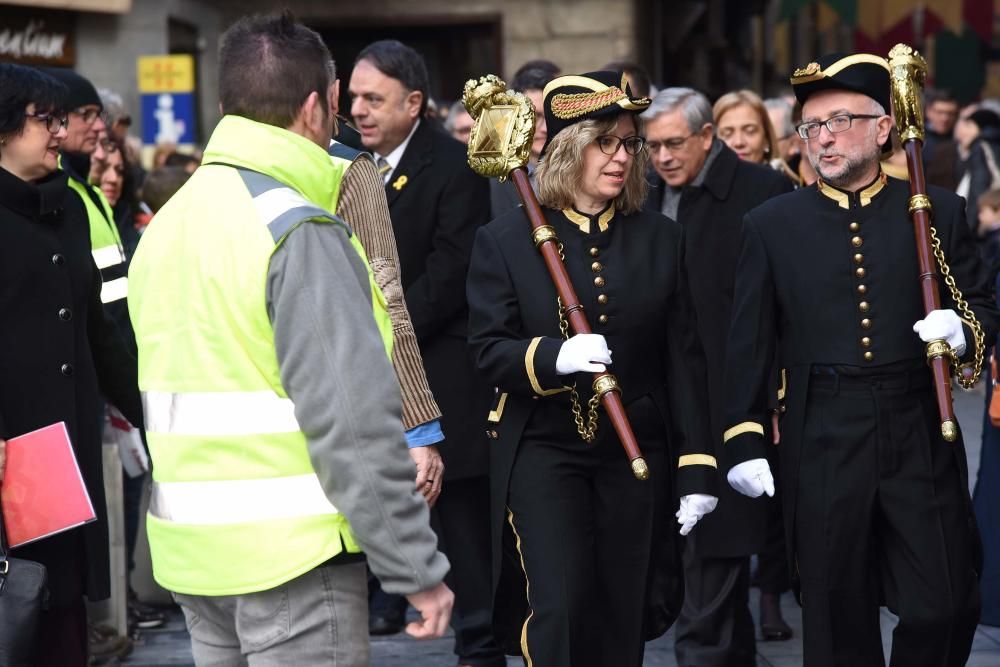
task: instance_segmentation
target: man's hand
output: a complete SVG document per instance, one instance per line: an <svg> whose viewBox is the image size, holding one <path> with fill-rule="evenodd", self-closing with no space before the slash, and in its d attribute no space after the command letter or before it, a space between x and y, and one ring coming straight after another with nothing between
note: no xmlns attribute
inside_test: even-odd
<svg viewBox="0 0 1000 667"><path fill-rule="evenodd" d="M556 361L556 372L559 376L579 372L601 373L605 371L605 366L612 363L611 352L607 346L605 338L599 334L577 334L562 343Z"/></svg>
<svg viewBox="0 0 1000 667"><path fill-rule="evenodd" d="M955 310L944 309L932 311L923 319L916 322L913 326L913 330L925 343L939 339L945 340L956 355L961 356L966 351L966 341L961 320Z"/></svg>
<svg viewBox="0 0 1000 667"><path fill-rule="evenodd" d="M679 509L676 513L677 521L681 526L679 533L685 536L689 534L699 520L714 510L718 501L717 497L705 494L690 494L681 497Z"/></svg>
<svg viewBox="0 0 1000 667"><path fill-rule="evenodd" d="M433 506L441 493L444 465L439 452L435 446L429 444L428 446L414 447L408 450L416 466L416 488L425 498L429 506Z"/></svg>
<svg viewBox="0 0 1000 667"><path fill-rule="evenodd" d="M2 482L4 476L6 460L6 441L0 438L0 482Z"/></svg>
<svg viewBox="0 0 1000 667"><path fill-rule="evenodd" d="M421 620L409 623L406 627L406 633L417 639L429 639L442 637L447 630L454 601L454 593L442 582L433 588L406 596L408 601L421 614Z"/></svg>
<svg viewBox="0 0 1000 667"><path fill-rule="evenodd" d="M728 472L727 479L732 488L742 494L755 499L765 493L773 498L775 491L773 477L767 459L759 458L746 461L735 466Z"/></svg>

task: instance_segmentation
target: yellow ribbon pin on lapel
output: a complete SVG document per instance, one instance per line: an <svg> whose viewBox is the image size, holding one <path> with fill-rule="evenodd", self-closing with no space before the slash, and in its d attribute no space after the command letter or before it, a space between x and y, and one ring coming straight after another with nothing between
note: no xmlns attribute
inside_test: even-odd
<svg viewBox="0 0 1000 667"><path fill-rule="evenodd" d="M399 191L406 185L408 181L408 177L405 175L401 175L392 183L391 187Z"/></svg>

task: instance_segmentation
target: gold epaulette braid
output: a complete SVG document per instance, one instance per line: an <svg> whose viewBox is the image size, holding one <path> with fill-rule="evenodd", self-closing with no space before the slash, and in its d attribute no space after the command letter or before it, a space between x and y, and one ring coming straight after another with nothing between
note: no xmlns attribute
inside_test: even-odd
<svg viewBox="0 0 1000 667"><path fill-rule="evenodd" d="M568 94L558 94L553 97L550 104L553 115L560 119L566 120L579 117L598 110L606 108L627 97L626 93L619 88L613 86L599 92L588 92Z"/></svg>
<svg viewBox="0 0 1000 667"><path fill-rule="evenodd" d="M953 352L951 358L956 377L960 385L967 390L974 387L981 375L985 356L985 337L981 326L957 285L946 261L935 227L932 223L929 227L934 253L940 272L963 319L969 324L974 336L974 360L969 364L960 364L958 357ZM972 375L967 378L963 372L963 368L972 367Z"/></svg>

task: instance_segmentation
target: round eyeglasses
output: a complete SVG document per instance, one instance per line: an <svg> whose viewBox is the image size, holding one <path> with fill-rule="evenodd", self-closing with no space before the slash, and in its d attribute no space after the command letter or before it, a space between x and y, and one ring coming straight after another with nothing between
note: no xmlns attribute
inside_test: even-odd
<svg viewBox="0 0 1000 667"><path fill-rule="evenodd" d="M47 131L51 134L57 134L61 128L66 128L68 125L68 118L65 116L57 116L53 114L45 113L25 113L25 117L33 118L45 124Z"/></svg>
<svg viewBox="0 0 1000 667"><path fill-rule="evenodd" d="M609 155L615 155L621 146L624 146L626 153L633 156L639 153L645 147L645 138L635 135L623 138L614 135L600 135L595 140L598 146L603 153Z"/></svg>

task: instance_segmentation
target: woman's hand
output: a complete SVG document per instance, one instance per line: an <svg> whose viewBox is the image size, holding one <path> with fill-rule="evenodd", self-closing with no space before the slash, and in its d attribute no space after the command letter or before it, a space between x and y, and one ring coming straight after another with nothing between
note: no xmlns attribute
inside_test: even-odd
<svg viewBox="0 0 1000 667"><path fill-rule="evenodd" d="M611 352L608 348L604 337L599 334L577 334L565 341L560 348L556 362L556 372L560 375L566 375L578 372L600 373L605 371L605 364L611 364Z"/></svg>

